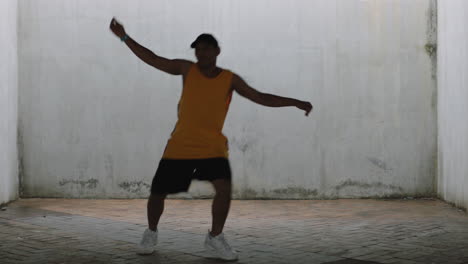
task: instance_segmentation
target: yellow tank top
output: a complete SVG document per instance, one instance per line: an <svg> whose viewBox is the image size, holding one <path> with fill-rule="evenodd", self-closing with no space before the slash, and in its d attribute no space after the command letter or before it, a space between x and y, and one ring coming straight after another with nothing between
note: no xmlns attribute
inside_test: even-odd
<svg viewBox="0 0 468 264"><path fill-rule="evenodd" d="M199 159L223 157L228 157L228 142L226 137L222 133L224 123L232 96L231 84L233 73L225 69L214 78L209 78L203 75L196 64L193 64L190 69L185 79L182 93L178 107L178 120L164 151L163 158L172 159Z"/></svg>

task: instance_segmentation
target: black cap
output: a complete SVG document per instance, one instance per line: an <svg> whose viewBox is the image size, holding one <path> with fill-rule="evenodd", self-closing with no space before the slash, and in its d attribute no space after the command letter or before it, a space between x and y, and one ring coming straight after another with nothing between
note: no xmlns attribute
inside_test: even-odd
<svg viewBox="0 0 468 264"><path fill-rule="evenodd" d="M216 39L215 39L213 35L205 33L204 33L200 35L199 35L195 41L191 44L191 48L195 48L196 45L201 42L206 43L212 45L217 48L218 48L218 43Z"/></svg>

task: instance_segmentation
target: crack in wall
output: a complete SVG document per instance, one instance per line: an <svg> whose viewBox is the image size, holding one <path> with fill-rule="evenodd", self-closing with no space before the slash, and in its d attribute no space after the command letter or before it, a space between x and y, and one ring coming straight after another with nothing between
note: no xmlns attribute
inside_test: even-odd
<svg viewBox="0 0 468 264"><path fill-rule="evenodd" d="M63 186L69 184L74 184L79 185L82 187L80 188L94 189L96 188L98 183L99 183L99 180L95 179L90 179L86 181L82 180L61 180L59 183L60 186Z"/></svg>

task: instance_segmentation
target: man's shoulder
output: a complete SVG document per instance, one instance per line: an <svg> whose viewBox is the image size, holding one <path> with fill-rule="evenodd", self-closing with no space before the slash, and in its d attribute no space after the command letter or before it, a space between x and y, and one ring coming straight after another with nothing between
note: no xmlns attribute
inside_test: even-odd
<svg viewBox="0 0 468 264"><path fill-rule="evenodd" d="M173 61L176 61L179 65L182 75L187 75L192 66L195 64L193 61L182 59L176 59Z"/></svg>
<svg viewBox="0 0 468 264"><path fill-rule="evenodd" d="M232 77L232 79L237 78L239 78L239 76L233 71L229 69L225 68L219 67L221 70L225 72L230 74Z"/></svg>

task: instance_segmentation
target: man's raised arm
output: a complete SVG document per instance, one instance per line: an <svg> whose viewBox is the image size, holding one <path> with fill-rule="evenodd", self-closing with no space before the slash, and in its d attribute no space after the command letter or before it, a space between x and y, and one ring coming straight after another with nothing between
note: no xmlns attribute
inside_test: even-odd
<svg viewBox="0 0 468 264"><path fill-rule="evenodd" d="M242 78L235 74L234 74L232 82L233 89L242 96L256 103L266 106L273 107L277 107L294 106L300 109L305 111L305 115L308 116L313 107L310 102L302 101L296 99L278 96L270 94L263 93L256 90L248 85Z"/></svg>
<svg viewBox="0 0 468 264"><path fill-rule="evenodd" d="M170 74L177 75L181 75L186 73L192 62L186 60L182 60L178 59L172 60L159 56L155 54L150 50L142 46L135 41L126 34L124 27L113 18L110 24L110 30L126 44L132 51L136 56L146 63L160 70Z"/></svg>

